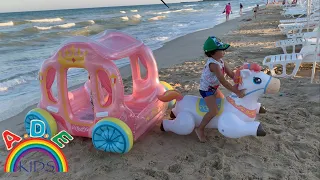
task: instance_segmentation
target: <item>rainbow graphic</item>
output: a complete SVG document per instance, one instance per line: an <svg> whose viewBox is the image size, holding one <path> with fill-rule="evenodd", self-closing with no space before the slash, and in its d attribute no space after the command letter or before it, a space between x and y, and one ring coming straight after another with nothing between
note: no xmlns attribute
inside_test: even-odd
<svg viewBox="0 0 320 180"><path fill-rule="evenodd" d="M55 168L56 172L68 172L68 163L65 157L65 156L59 147L51 141L46 139L40 138L29 138L31 139L26 139L20 142L12 149L7 157L6 161L4 165L4 172L16 172L17 170L18 164L24 156L31 152L37 152L35 151L41 152L49 156L53 161L55 165Z"/></svg>

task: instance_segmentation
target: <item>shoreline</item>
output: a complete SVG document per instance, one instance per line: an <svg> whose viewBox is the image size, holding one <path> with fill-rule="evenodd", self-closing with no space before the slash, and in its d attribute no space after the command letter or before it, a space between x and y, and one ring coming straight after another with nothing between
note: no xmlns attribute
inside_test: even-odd
<svg viewBox="0 0 320 180"><path fill-rule="evenodd" d="M213 35L219 37L229 32L238 28L241 24L247 22L240 19L251 17L253 13L250 11L246 11L243 15L217 25L212 28L202 30L190 33L183 36L178 37L174 39L164 43L163 46L153 51L153 54L158 66L159 73L161 69L165 68L188 61L196 59L203 56L202 44L208 36ZM0 133L7 129L20 135L23 135L25 129L21 127L23 125L24 117L29 111L37 106L37 103L29 106L23 110L19 113L9 118L0 121ZM119 68L123 81L127 80L131 75L131 68L130 64ZM79 84L71 87L70 90L76 89L84 84ZM3 146L3 140L0 141L0 146ZM188 48L188 51L183 50ZM186 46L179 46L184 45Z"/></svg>

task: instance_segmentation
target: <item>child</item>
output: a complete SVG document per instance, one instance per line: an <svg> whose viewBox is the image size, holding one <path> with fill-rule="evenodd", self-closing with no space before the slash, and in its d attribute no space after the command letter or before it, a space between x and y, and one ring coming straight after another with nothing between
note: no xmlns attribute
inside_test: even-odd
<svg viewBox="0 0 320 180"><path fill-rule="evenodd" d="M195 131L201 143L206 141L204 130L206 126L214 116L216 116L218 112L218 108L216 102L217 94L220 94L218 87L222 84L225 88L234 93L240 98L244 97L244 90L237 90L236 86L232 86L224 77L225 72L230 78L234 78L234 74L232 70L227 66L222 59L225 53L224 51L229 48L230 44L225 44L221 42L214 36L208 38L205 43L203 48L206 54L209 58L203 70L200 81L200 87L199 91L201 95L204 99L209 110L204 116L199 127L195 129Z"/></svg>
<svg viewBox="0 0 320 180"><path fill-rule="evenodd" d="M254 17L256 20L256 16L259 9L259 5L257 5L257 6L253 8L254 13Z"/></svg>

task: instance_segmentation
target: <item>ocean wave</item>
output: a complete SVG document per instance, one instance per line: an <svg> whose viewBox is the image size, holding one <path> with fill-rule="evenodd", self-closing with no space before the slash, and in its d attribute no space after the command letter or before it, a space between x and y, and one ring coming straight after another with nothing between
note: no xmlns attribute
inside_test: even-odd
<svg viewBox="0 0 320 180"><path fill-rule="evenodd" d="M122 21L129 21L129 20L128 16L123 16L125 17L121 17Z"/></svg>
<svg viewBox="0 0 320 180"><path fill-rule="evenodd" d="M185 9L181 9L173 11L174 12L195 12L199 11L192 8L187 8Z"/></svg>
<svg viewBox="0 0 320 180"><path fill-rule="evenodd" d="M75 23L66 23L68 24L57 25L53 27L62 28L70 28L76 25Z"/></svg>
<svg viewBox="0 0 320 180"><path fill-rule="evenodd" d="M76 24L74 23L68 23L59 25L51 26L43 26L45 27L39 26L33 26L32 28L28 28L24 29L25 31L30 32L44 31L53 29L54 28L60 28L64 29L74 27L72 26L76 26Z"/></svg>
<svg viewBox="0 0 320 180"><path fill-rule="evenodd" d="M129 10L132 12L138 12L138 10Z"/></svg>
<svg viewBox="0 0 320 180"><path fill-rule="evenodd" d="M168 11L166 11L154 13L152 14L159 15L172 13L185 12L198 12L202 10L196 10L192 8L186 8L184 9L180 9Z"/></svg>
<svg viewBox="0 0 320 180"><path fill-rule="evenodd" d="M3 92L8 90L8 89L21 84L26 83L27 83L27 79L26 81L25 79L21 77L16 79L11 80L1 83L0 84L0 92Z"/></svg>
<svg viewBox="0 0 320 180"><path fill-rule="evenodd" d="M194 7L199 5L183 5L183 7Z"/></svg>
<svg viewBox="0 0 320 180"><path fill-rule="evenodd" d="M0 23L0 27L10 26L14 26L14 22L12 21L8 21L10 22Z"/></svg>
<svg viewBox="0 0 320 180"><path fill-rule="evenodd" d="M155 16L157 17L149 18L149 21L154 21L161 20L166 18L166 16Z"/></svg>
<svg viewBox="0 0 320 180"><path fill-rule="evenodd" d="M64 20L61 18L51 18L49 19L40 19L30 20L26 20L27 22L40 23L44 23L59 22Z"/></svg>
<svg viewBox="0 0 320 180"><path fill-rule="evenodd" d="M53 26L44 27L34 26L35 29L38 30L42 31L49 30L53 28ZM27 28L31 30L34 28Z"/></svg>
<svg viewBox="0 0 320 180"><path fill-rule="evenodd" d="M164 12L151 13L157 15L168 14L174 11L162 11Z"/></svg>
<svg viewBox="0 0 320 180"><path fill-rule="evenodd" d="M95 21L93 20L90 20L86 21L79 22L76 24L83 25L91 25L95 24Z"/></svg>
<svg viewBox="0 0 320 180"><path fill-rule="evenodd" d="M87 26L79 30L74 31L69 35L76 36L88 36L93 35L99 33L104 30L105 30L105 26L94 24L96 25L88 26Z"/></svg>
<svg viewBox="0 0 320 180"><path fill-rule="evenodd" d="M37 73L39 72L37 69L36 71L33 71L26 73L21 74L17 74L9 78L2 80L0 80L0 92L3 92L9 90L10 88L14 88L16 86L27 83L30 81L35 80L37 80Z"/></svg>
<svg viewBox="0 0 320 180"><path fill-rule="evenodd" d="M135 14L137 15L133 15L132 18L139 19L142 17L140 14Z"/></svg>
<svg viewBox="0 0 320 180"><path fill-rule="evenodd" d="M120 13L125 14L127 12L125 11L120 11Z"/></svg>
<svg viewBox="0 0 320 180"><path fill-rule="evenodd" d="M169 37L165 36L159 36L161 37L157 37L153 38L153 40L158 41L165 41L169 39Z"/></svg>

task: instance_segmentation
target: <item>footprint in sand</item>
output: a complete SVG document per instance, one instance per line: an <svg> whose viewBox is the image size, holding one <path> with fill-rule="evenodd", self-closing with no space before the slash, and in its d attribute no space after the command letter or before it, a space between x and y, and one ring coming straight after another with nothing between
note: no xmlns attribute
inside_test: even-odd
<svg viewBox="0 0 320 180"><path fill-rule="evenodd" d="M281 129L270 128L271 130L272 131L276 133L276 134L280 134L284 131Z"/></svg>
<svg viewBox="0 0 320 180"><path fill-rule="evenodd" d="M186 155L176 156L175 158L181 161L194 162L195 160L194 156L192 154L188 154Z"/></svg>
<svg viewBox="0 0 320 180"><path fill-rule="evenodd" d="M218 158L217 159L213 158L214 159L216 160L207 160L203 161L200 165L200 168L203 169L207 168L212 172L216 170L221 170L223 167L222 160Z"/></svg>
<svg viewBox="0 0 320 180"><path fill-rule="evenodd" d="M170 165L168 168L168 171L172 173L177 173L177 174L181 172L182 168L183 167L179 164L172 164L174 165Z"/></svg>
<svg viewBox="0 0 320 180"><path fill-rule="evenodd" d="M150 169L146 169L145 168L144 173L149 176L155 178L153 179L162 180L169 180L169 176L166 172L162 171L158 171Z"/></svg>
<svg viewBox="0 0 320 180"><path fill-rule="evenodd" d="M200 151L196 151L195 153L200 156L203 157L207 157L208 154L207 151L203 150L198 150Z"/></svg>

